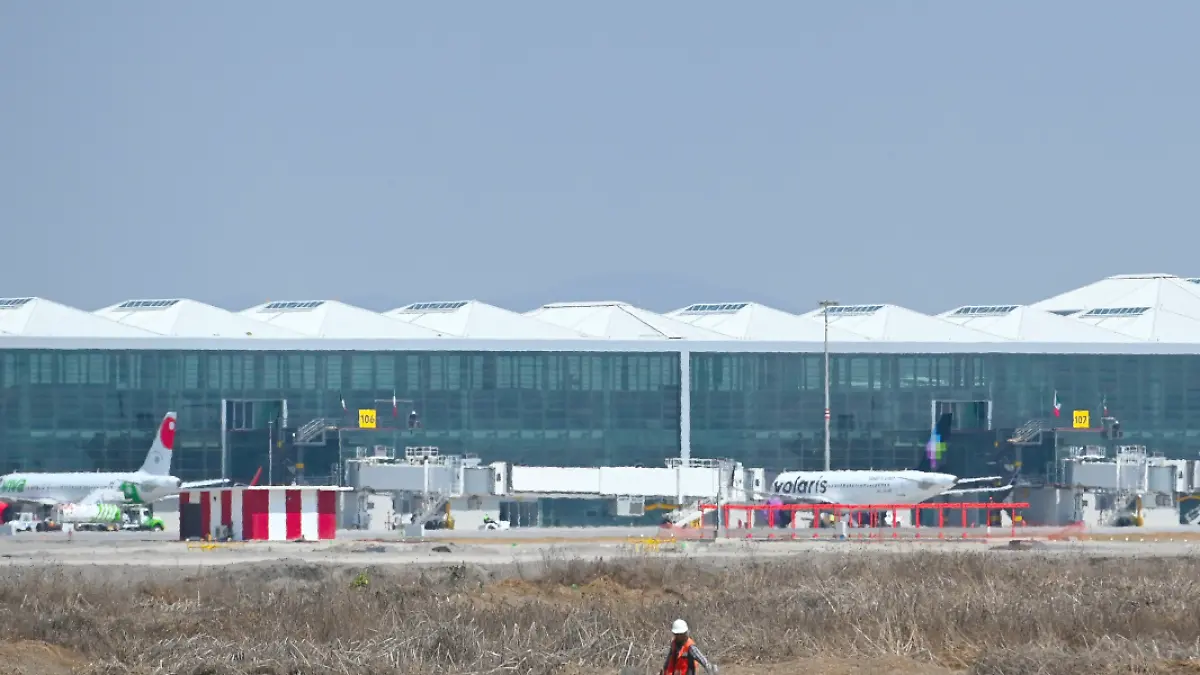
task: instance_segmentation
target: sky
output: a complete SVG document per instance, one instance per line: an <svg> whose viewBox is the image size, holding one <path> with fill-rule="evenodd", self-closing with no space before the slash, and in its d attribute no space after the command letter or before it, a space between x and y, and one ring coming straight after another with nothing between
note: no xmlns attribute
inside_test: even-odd
<svg viewBox="0 0 1200 675"><path fill-rule="evenodd" d="M1029 303L1112 274L1159 272L1200 277L1192 230L1200 210L1194 163L1200 154L1199 3L1183 0L1148 3L764 2L736 9L728 3L564 3L210 2L0 3L0 287L0 297L40 296L89 310L132 298L192 298L236 310L269 300L338 299L381 311L419 301L478 299L521 311L564 300L622 300L661 312L696 302L756 301L800 313L826 298L846 303L891 303L930 313L966 304Z"/></svg>

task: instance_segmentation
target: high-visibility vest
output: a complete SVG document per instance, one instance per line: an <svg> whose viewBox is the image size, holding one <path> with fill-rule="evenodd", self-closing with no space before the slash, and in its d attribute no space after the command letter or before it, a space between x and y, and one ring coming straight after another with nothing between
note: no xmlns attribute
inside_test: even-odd
<svg viewBox="0 0 1200 675"><path fill-rule="evenodd" d="M676 650L673 648L671 652L671 657L666 670L666 675L694 675L695 671L695 664L689 653L694 643L690 637Z"/></svg>

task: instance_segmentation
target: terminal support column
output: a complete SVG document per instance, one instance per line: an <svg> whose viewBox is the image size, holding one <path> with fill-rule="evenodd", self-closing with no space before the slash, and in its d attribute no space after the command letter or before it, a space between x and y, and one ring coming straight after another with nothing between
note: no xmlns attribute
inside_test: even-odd
<svg viewBox="0 0 1200 675"><path fill-rule="evenodd" d="M680 350L680 458L686 462L690 459L691 454L690 439L690 414L691 410L690 403L690 352L686 350Z"/></svg>

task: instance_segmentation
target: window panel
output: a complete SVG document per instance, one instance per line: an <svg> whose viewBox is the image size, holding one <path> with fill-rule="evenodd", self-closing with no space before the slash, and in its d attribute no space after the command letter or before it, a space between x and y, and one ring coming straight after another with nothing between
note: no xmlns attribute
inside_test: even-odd
<svg viewBox="0 0 1200 675"><path fill-rule="evenodd" d="M445 360L446 378L446 388L453 391L457 391L466 388L464 384L464 370L463 366L464 358L461 354L448 354L444 356Z"/></svg>
<svg viewBox="0 0 1200 675"><path fill-rule="evenodd" d="M303 356L302 367L302 387L306 390L315 390L317 387L317 357L311 353Z"/></svg>
<svg viewBox="0 0 1200 675"><path fill-rule="evenodd" d="M365 391L373 389L373 374L374 369L373 356L368 354L355 354L350 357L350 375L351 389L358 391Z"/></svg>
<svg viewBox="0 0 1200 675"><path fill-rule="evenodd" d="M263 359L263 372L262 387L266 390L278 390L282 389L281 372L281 360L279 356L274 354L266 354Z"/></svg>
<svg viewBox="0 0 1200 675"><path fill-rule="evenodd" d="M428 389L436 391L444 390L446 387L446 377L444 365L445 356L440 355L431 355L427 357L428 369Z"/></svg>
<svg viewBox="0 0 1200 675"><path fill-rule="evenodd" d="M328 391L343 391L346 387L344 379L344 355L339 353L328 353L324 355L326 372L325 387Z"/></svg>
<svg viewBox="0 0 1200 675"><path fill-rule="evenodd" d="M285 364L285 386L289 389L302 391L304 387L304 362L303 355L299 354L288 354L284 360Z"/></svg>
<svg viewBox="0 0 1200 675"><path fill-rule="evenodd" d="M15 387L17 379L16 356L12 353L0 355L0 387L7 388Z"/></svg>

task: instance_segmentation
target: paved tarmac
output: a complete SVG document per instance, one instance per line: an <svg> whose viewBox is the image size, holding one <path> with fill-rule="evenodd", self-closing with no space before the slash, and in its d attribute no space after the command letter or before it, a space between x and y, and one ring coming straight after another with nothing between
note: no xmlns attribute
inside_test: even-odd
<svg viewBox="0 0 1200 675"><path fill-rule="evenodd" d="M878 531L878 538L867 538L871 531L850 531L850 538L842 541L833 530L817 530L818 538L812 538L813 530L787 530L756 530L748 540L746 531L729 532L729 538L662 542L658 528L611 528L543 528L500 531L432 531L421 539L405 539L396 532L340 531L336 540L310 543L278 542L210 543L178 541L176 534L135 532L25 533L0 538L0 565L105 565L153 567L189 567L283 560L338 564L389 565L506 564L571 558L586 559L638 556L643 555L708 560L715 564L755 557L810 556L823 553L852 552L867 555L886 555L917 551L987 551L1002 555L1176 556L1200 554L1200 528L1152 530L1141 528L1112 528L1085 532L1082 540L1052 540L1050 536L1063 531L1059 528L1018 530L1017 541L1026 543L1013 547L1010 529L994 529L992 538L986 540L980 530L938 530L926 530L918 540L915 529L901 528ZM777 539L765 540L772 533Z"/></svg>

